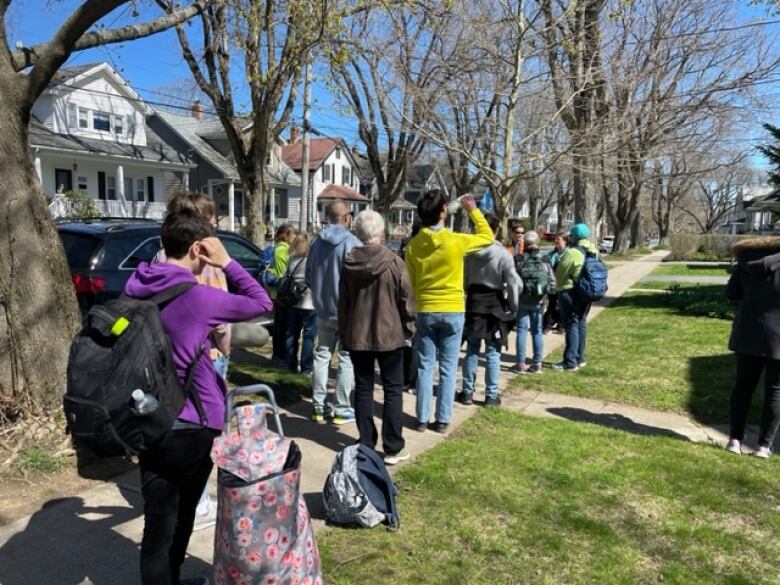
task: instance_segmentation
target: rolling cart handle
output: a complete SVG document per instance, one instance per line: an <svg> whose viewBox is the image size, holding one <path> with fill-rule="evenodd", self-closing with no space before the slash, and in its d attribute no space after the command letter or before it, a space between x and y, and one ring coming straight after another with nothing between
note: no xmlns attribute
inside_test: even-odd
<svg viewBox="0 0 780 585"><path fill-rule="evenodd" d="M271 406L277 433L281 438L285 438L279 414L279 409L277 405L273 391L268 385L262 384L247 386L236 388L228 392L226 402L225 427L226 433L230 433L230 425L233 413L234 404L234 398L240 396L259 395L267 398Z"/></svg>

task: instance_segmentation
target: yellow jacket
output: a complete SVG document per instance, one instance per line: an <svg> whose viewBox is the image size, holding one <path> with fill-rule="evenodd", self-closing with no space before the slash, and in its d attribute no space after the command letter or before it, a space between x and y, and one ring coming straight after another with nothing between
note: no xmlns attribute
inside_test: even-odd
<svg viewBox="0 0 780 585"><path fill-rule="evenodd" d="M425 227L409 242L405 254L405 259L415 295L418 313L465 313L464 272L464 257L488 246L494 241L495 236L479 209L471 212L469 216L476 229L476 234L455 233L445 228L436 230Z"/></svg>

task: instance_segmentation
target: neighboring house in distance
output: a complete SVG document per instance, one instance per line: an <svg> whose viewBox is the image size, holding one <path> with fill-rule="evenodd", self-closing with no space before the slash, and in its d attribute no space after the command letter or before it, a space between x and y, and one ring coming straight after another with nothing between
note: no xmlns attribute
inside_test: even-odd
<svg viewBox="0 0 780 585"><path fill-rule="evenodd" d="M146 125L146 117L151 111L132 88L105 62L60 69L47 89L35 102L29 127L29 144L36 170L45 194L54 200L50 206L55 217L68 213L68 204L62 193L79 190L92 198L99 213L103 216L162 218L171 183L186 181L191 165L184 155L172 148Z"/></svg>
<svg viewBox="0 0 780 585"><path fill-rule="evenodd" d="M195 165L189 172L189 189L207 194L215 200L220 227L233 230L238 225L245 225L243 189L232 151L222 124L218 119L205 116L203 106L197 100L192 106L189 115L176 114L165 111L157 111L149 122L150 126L168 142L189 156ZM297 222L299 218L300 200L300 177L281 160L281 146L274 143L266 168L266 179L269 190L266 207L266 222L274 226L284 222Z"/></svg>
<svg viewBox="0 0 780 585"><path fill-rule="evenodd" d="M369 207L370 199L358 191L360 187L360 170L351 151L342 139L321 137L310 139L309 170L313 199L316 203L317 217L321 224L325 221L325 208L329 202L335 199L342 199L349 203L354 214ZM297 128L292 128L290 134L290 143L281 147L281 156L284 163L296 173L302 181L302 144L299 139Z"/></svg>
<svg viewBox="0 0 780 585"><path fill-rule="evenodd" d="M767 185L748 187L741 191L737 198L736 204L733 210L724 220L718 231L730 234L757 233L773 233L775 229L775 223L774 219L780 212L780 190L772 186Z"/></svg>

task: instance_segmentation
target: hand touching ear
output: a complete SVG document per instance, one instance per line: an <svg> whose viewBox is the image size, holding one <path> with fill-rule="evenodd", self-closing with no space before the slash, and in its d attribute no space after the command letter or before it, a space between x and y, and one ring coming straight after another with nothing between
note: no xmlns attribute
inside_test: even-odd
<svg viewBox="0 0 780 585"><path fill-rule="evenodd" d="M200 241L200 253L198 257L206 263L211 266L223 268L231 261L230 257L221 241L216 237L209 237Z"/></svg>

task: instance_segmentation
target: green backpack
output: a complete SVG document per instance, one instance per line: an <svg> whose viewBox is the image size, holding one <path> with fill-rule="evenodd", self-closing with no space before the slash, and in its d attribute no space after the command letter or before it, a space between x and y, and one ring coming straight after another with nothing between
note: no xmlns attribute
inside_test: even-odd
<svg viewBox="0 0 780 585"><path fill-rule="evenodd" d="M548 271L542 258L539 254L532 256L524 254L525 257L520 271L520 275L523 282L523 288L522 297L528 301L539 301L549 292L550 284L550 280Z"/></svg>

